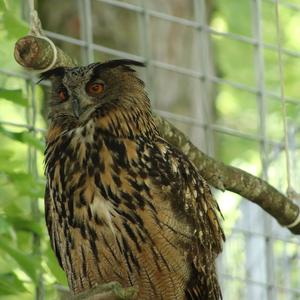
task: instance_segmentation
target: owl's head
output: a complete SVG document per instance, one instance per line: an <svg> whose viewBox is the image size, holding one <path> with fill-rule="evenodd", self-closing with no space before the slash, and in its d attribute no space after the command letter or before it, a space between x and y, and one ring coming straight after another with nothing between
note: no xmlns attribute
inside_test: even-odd
<svg viewBox="0 0 300 300"><path fill-rule="evenodd" d="M135 120L138 114L150 113L150 105L149 100L144 90L144 83L135 75L135 71L129 66L144 66L144 64L136 61L122 59L124 60L113 60L102 63L95 63L85 66L75 67L71 68L67 67L59 67L46 72L42 74L42 79L50 79L52 86L52 95L48 105L50 123L62 119L65 124L68 119L73 126L80 125L86 122L97 112L104 117L113 110L116 113L128 114L128 121L132 113Z"/></svg>

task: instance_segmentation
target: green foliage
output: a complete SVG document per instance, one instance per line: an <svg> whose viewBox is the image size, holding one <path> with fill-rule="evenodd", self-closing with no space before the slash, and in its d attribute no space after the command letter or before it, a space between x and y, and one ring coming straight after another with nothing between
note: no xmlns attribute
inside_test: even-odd
<svg viewBox="0 0 300 300"><path fill-rule="evenodd" d="M7 226L11 226L13 227L15 231L23 231L27 232L31 234L35 234L41 237L44 233L42 224L34 220L27 218L23 216L13 215L8 215L5 221ZM1 232L1 218L0 220L0 234ZM4 225L5 227L5 222Z"/></svg>
<svg viewBox="0 0 300 300"><path fill-rule="evenodd" d="M27 98L24 97L21 89L13 90L11 90L0 88L0 98L3 99L7 100L20 105L26 107L28 106L28 102Z"/></svg>
<svg viewBox="0 0 300 300"><path fill-rule="evenodd" d="M49 244L45 251L45 255L47 266L55 278L57 282L66 286L67 286L67 280L65 274L60 267L58 267L57 263L57 259L54 253Z"/></svg>
<svg viewBox="0 0 300 300"><path fill-rule="evenodd" d="M283 151L271 143L262 148L261 137L270 141L279 143L283 142L283 125L282 108L280 100L280 84L278 55L276 51L277 43L275 10L274 1L258 1L214 0L215 8L211 22L212 27L217 31L229 34L229 36L212 34L212 40L215 53L218 76L226 80L236 82L238 87L241 83L243 88L233 87L226 84L217 85L218 94L215 99L216 123L223 126L229 131L237 132L241 137L235 135L216 133L216 155L223 161L259 176L262 174L262 158L268 160L268 181L273 185L285 191L286 175L286 169ZM299 262L296 249L298 245L290 245L274 238L272 252L276 272L274 279L279 286L288 286L295 289L299 287L299 271L292 267ZM245 256L245 252L247 241L255 239L255 235L242 235L245 242L236 237L234 232L227 231L227 241L223 258L226 264L223 268L231 276L239 278L251 278L250 274L242 274L248 259L248 267L247 272L251 273L251 262L254 268L259 268L250 257ZM299 52L300 48L298 39L300 24L300 11L290 8L282 2L279 6L282 47L291 51ZM300 59L296 56L283 54L283 61L285 97L299 99L299 79ZM251 213L237 215L238 206L232 205L239 202L235 199L228 199L233 196L225 192L225 197L221 194L219 203L225 216L225 226L232 228L234 221L240 227L255 231L263 228L250 228L248 218L251 219ZM289 128L298 129L300 125L299 110L299 103L295 100L286 104ZM229 294L228 299L244 299L245 283L233 280L226 282L225 287ZM299 181L299 173L296 167L292 166L296 171L291 174L297 188ZM291 151L291 157L295 156L292 164L297 164L298 146L294 146L295 150ZM243 42L237 41L230 36L232 33L242 35ZM298 144L298 137L294 134L290 134L291 143ZM276 292L277 299L284 299L289 294L284 291L285 295ZM254 5L260 5L260 16L255 15ZM264 47L260 53L257 45L262 42ZM257 19L259 19L260 33L254 31L258 26ZM261 226L257 217L257 227ZM300 296L296 295L290 299L295 299ZM261 55L259 64L257 55ZM263 85L263 93L259 90ZM262 41L258 39L261 34ZM227 258L226 249L229 254Z"/></svg>
<svg viewBox="0 0 300 300"><path fill-rule="evenodd" d="M21 0L0 0L0 45L1 43L0 52L0 63L1 67L9 67L13 69L19 69L19 67L13 58L14 45L17 39L27 34L29 30L28 24L21 20L21 4L25 2ZM21 98L18 100L22 101Z"/></svg>
<svg viewBox="0 0 300 300"><path fill-rule="evenodd" d="M4 27L5 28L7 29L7 38L10 39L17 39L27 34L28 32L28 27L26 23L21 22L19 18L11 12L10 11L6 11L3 15L2 20Z"/></svg>
<svg viewBox="0 0 300 300"><path fill-rule="evenodd" d="M8 137L12 139L29 145L32 146L38 150L43 151L44 147L44 145L43 141L37 138L30 132L26 131L16 132L10 131L6 129L2 126L0 124L0 134L1 134Z"/></svg>
<svg viewBox="0 0 300 300"><path fill-rule="evenodd" d="M20 294L24 292L27 292L27 290L24 285L22 281L12 272L8 273L6 273L0 274L0 297L3 296L18 294Z"/></svg>
<svg viewBox="0 0 300 300"><path fill-rule="evenodd" d="M30 174L23 172L7 172L6 174L9 181L16 187L16 191L20 194L18 195L28 196L34 198L43 197L44 189L44 181L37 178L36 178Z"/></svg>
<svg viewBox="0 0 300 300"><path fill-rule="evenodd" d="M21 270L25 272L31 279L35 283L37 283L38 277L37 272L39 268L39 264L38 260L40 259L39 257L35 257L32 255L27 254L29 253L24 253L18 249L10 245L10 241L3 238L1 239L0 240L0 249L7 253L10 256L16 261Z"/></svg>
<svg viewBox="0 0 300 300"><path fill-rule="evenodd" d="M215 4L216 8L213 14L211 23L212 27L218 31L232 33L248 38L248 42L237 41L227 36L211 35L216 56L216 63L219 77L242 84L251 91L259 90L260 86L264 86L268 93L263 95L259 92L252 92L223 84L217 85L218 93L216 100L216 122L227 128L235 130L246 135L258 136L262 135L260 113L264 114L267 138L273 141L281 142L283 138L283 127L281 105L279 97L270 96L270 94L280 94L280 87L278 57L276 50L277 43L275 9L273 1L261 1L261 16L255 16L253 7L255 4L250 1L240 1L230 0L226 1L216 0ZM258 161L259 149L259 142L248 142L244 139L222 137L216 139L218 151L217 155L224 161L231 163L238 158L241 162ZM299 51L299 43L297 39L300 21L300 17L298 12L283 5L280 8L280 23L283 39L282 47ZM298 57L283 55L284 64L285 96L299 99L299 75L300 61ZM258 49L255 43L259 34L254 30L258 26L256 22L258 17L260 21L261 37L264 43L269 43L273 45L273 50L268 47L263 49L261 61L264 65L263 70L259 69L259 64L257 63ZM300 126L299 111L299 104L290 102L287 107L287 112L290 124L296 127ZM250 155L244 156L249 153L249 143L253 145L250 149L256 150ZM227 143L225 139L232 143L230 148L222 146ZM260 166L255 166L257 176L261 171ZM270 154L274 151L270 147Z"/></svg>
<svg viewBox="0 0 300 300"><path fill-rule="evenodd" d="M65 276L51 250L48 236L43 217L43 198L45 182L44 177L39 175L43 172L42 158L44 149L44 139L41 134L24 128L20 128L0 123L0 138L1 142L0 153L0 299L33 299L36 287L41 285L42 275L46 299L56 299L54 283L67 285ZM29 88L25 81L17 78L1 75L0 80L0 92L1 120L24 124L33 111L28 99L34 91L37 106L42 100L42 94L38 87L33 91L28 92ZM28 25L20 20L22 0L0 0L0 66L9 70L19 69L13 58L13 48L16 40L28 33ZM41 113L37 112L36 118L39 126L43 125Z"/></svg>

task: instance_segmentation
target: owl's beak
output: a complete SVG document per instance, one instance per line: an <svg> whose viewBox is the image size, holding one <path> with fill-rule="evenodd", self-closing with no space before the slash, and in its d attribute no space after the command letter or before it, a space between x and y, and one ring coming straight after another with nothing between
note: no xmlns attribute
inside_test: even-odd
<svg viewBox="0 0 300 300"><path fill-rule="evenodd" d="M74 114L78 119L79 117L80 107L79 100L77 98L73 98L72 101L72 107Z"/></svg>

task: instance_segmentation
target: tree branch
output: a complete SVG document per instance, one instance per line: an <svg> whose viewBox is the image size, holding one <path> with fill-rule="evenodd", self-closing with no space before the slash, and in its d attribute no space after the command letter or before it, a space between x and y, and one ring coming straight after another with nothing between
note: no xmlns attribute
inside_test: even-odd
<svg viewBox="0 0 300 300"><path fill-rule="evenodd" d="M93 300L127 300L134 299L137 293L137 289L133 287L123 288L120 283L116 282L109 282L109 283L98 285L90 289L75 295L72 294L66 287L58 285L56 288L60 296L59 298L62 300L88 300L86 299Z"/></svg>
<svg viewBox="0 0 300 300"><path fill-rule="evenodd" d="M231 166L228 166L221 162L215 160L202 152L192 144L184 134L167 121L160 117L156 117L156 123L163 137L171 143L181 149L193 162L199 170L201 175L214 187L223 191L227 190L238 194L257 204L272 216L283 226L289 225L295 221L299 213L299 206L295 204L272 186L265 181L242 170ZM300 223L296 226L289 229L293 234L300 234Z"/></svg>
<svg viewBox="0 0 300 300"><path fill-rule="evenodd" d="M155 120L161 134L166 140L183 151L195 165L199 170L201 174L210 184L218 189L231 191L240 195L255 203L261 207L278 221L283 227L293 223L297 219L299 212L299 206L295 204L290 200L265 181L242 170L219 162L208 156L195 147L184 134L164 119L155 115ZM15 47L15 57L18 63L24 67L39 70L43 69L50 65L53 58L53 51L47 41L38 37L28 35L18 40ZM55 66L73 66L75 65L71 58L58 48L58 54ZM295 234L300 234L300 224L288 229Z"/></svg>
<svg viewBox="0 0 300 300"><path fill-rule="evenodd" d="M31 35L29 35L19 39L15 44L14 55L15 59L19 64L25 68L38 71L42 70L46 68L51 64L54 57L53 49L50 44L46 39ZM75 62L68 55L63 52L60 48L56 47L57 51L57 58L54 67L63 66L74 66Z"/></svg>

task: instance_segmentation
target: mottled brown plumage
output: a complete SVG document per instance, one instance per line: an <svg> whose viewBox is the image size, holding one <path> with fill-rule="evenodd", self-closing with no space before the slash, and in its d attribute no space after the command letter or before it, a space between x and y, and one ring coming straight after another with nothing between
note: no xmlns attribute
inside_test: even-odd
<svg viewBox="0 0 300 300"><path fill-rule="evenodd" d="M44 74L44 78L51 78L53 89L49 113L50 124L47 136L47 147L45 153L47 184L45 197L46 221L52 245L60 264L66 273L70 287L75 294L100 284L118 280L124 287L133 286L138 288L138 299L189 299L216 300L222 298L216 274L215 263L216 256L220 253L224 236L218 220L218 206L212 195L209 187L185 155L161 138L154 124L149 103L142 80L138 79L129 65L141 65L136 62L125 60L119 60L75 68L57 68Z"/></svg>

